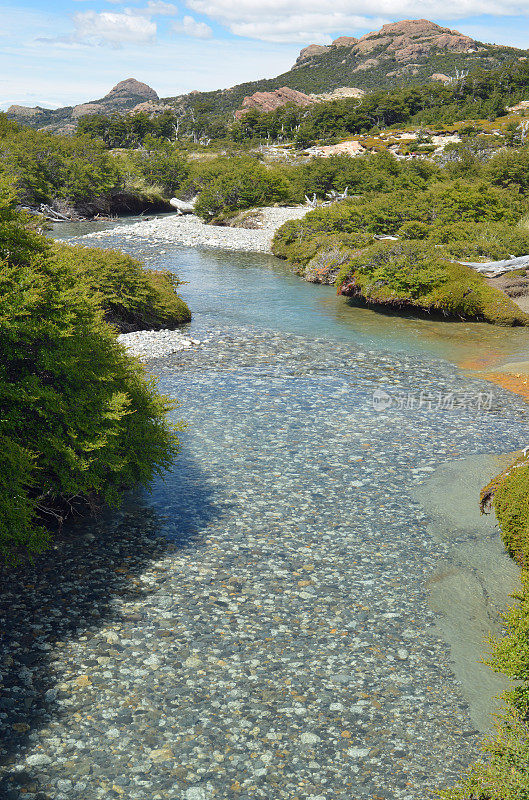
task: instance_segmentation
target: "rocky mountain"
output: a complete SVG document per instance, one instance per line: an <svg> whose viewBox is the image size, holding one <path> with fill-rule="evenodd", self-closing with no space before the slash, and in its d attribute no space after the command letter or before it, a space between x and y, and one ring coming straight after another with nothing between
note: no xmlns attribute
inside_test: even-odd
<svg viewBox="0 0 529 800"><path fill-rule="evenodd" d="M479 53L480 43L456 31L441 27L427 20L410 20L384 25L379 31L366 34L359 39L348 37L341 37L335 40L328 46L310 45L301 51L294 68L310 64L324 54L335 52L337 48L347 48L337 53L339 58L349 60L354 72L361 71L371 67L374 60L373 55L375 51L378 63L387 59L403 64L423 59L436 51L447 53Z"/></svg>
<svg viewBox="0 0 529 800"><path fill-rule="evenodd" d="M77 121L81 116L98 113L106 115L116 113L145 110L149 112L163 109L156 91L146 84L130 78L120 82L109 91L103 98L74 106L51 110L38 107L31 108L18 105L11 106L6 112L9 118L22 123L30 124L35 127L66 131L70 129L74 129Z"/></svg>
<svg viewBox="0 0 529 800"><path fill-rule="evenodd" d="M316 102L315 98L287 87L282 87L272 92L256 92L252 95L244 98L241 109L235 112L235 119L242 119L248 111L252 109L256 109L262 112L269 112L289 103L293 103L299 106L305 107Z"/></svg>
<svg viewBox="0 0 529 800"><path fill-rule="evenodd" d="M269 110L287 102L298 102L303 105L325 97L359 96L361 92L435 80L447 82L463 74L479 68L489 70L518 59L528 59L529 51L479 42L457 31L446 28L424 19L391 23L360 38L341 36L329 45L311 44L302 49L293 67L288 71L274 78L244 83L231 88L207 92L196 92L161 100L152 88L133 79L122 81L101 99L76 106L50 111L40 108L11 107L7 113L10 118L35 127L57 130L74 130L78 117L88 113L115 113L135 111L160 112L170 107L179 113L233 119L234 115L240 117L251 107Z"/></svg>
<svg viewBox="0 0 529 800"><path fill-rule="evenodd" d="M245 107L246 101L257 93L272 93L287 87L307 95L323 98L338 90L341 97L359 90L368 91L413 83L418 84L433 80L449 81L464 73L477 69L493 69L519 58L528 58L528 51L515 48L479 42L457 31L446 28L424 19L402 21L385 25L379 31L371 32L360 38L341 36L329 45L311 44L302 49L294 65L289 71L274 78L241 84L229 89L176 97L167 100L183 110L190 108L204 109L211 114L224 115Z"/></svg>

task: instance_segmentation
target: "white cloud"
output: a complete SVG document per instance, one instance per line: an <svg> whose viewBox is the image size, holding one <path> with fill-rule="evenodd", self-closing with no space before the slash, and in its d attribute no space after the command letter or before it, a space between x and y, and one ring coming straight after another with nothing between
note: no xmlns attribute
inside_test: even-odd
<svg viewBox="0 0 529 800"><path fill-rule="evenodd" d="M154 16L178 16L179 10L177 6L171 3L164 2L163 0L149 0L146 7L137 9L127 9L128 13L149 17Z"/></svg>
<svg viewBox="0 0 529 800"><path fill-rule="evenodd" d="M197 21L197 20L190 16L184 16L182 21L176 21L172 26L172 30L177 33L183 33L188 36L202 39L211 38L213 31L206 23Z"/></svg>
<svg viewBox="0 0 529 800"><path fill-rule="evenodd" d="M367 28L374 30L384 21L407 18L459 19L486 14L497 16L504 15L528 14L527 0L419 0L379 0L375 6L372 0L335 0L328 13L323 10L321 0L240 0L236 3L231 0L187 0L187 6L194 11L205 15L226 26L233 34L278 42L308 42L315 39L320 42L330 34L338 32L354 34ZM373 17L374 10L378 16Z"/></svg>
<svg viewBox="0 0 529 800"><path fill-rule="evenodd" d="M309 45L315 37L319 43L330 43L331 38L330 34L337 31L352 33L372 27L377 28L390 20L386 18L369 18L336 13L327 14L321 12L317 13L292 14L286 13L283 17L270 20L260 20L234 21L229 26L231 31L236 35L273 42L296 42Z"/></svg>
<svg viewBox="0 0 529 800"><path fill-rule="evenodd" d="M95 41L114 45L147 43L153 42L156 36L157 26L152 20L139 15L128 13L120 13L87 11L78 13L74 17L74 29L73 39L77 41Z"/></svg>

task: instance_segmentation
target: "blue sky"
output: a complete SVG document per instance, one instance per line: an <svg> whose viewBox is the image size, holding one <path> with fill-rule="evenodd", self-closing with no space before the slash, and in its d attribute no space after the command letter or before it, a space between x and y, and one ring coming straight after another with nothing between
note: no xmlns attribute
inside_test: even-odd
<svg viewBox="0 0 529 800"><path fill-rule="evenodd" d="M121 79L134 77L151 85L162 96L225 87L247 80L278 75L292 65L301 47L314 42L324 44L341 35L359 36L388 22L404 19L427 18L485 41L529 48L529 0L379 0L334 0L328 12L322 0L188 0L184 3L161 0L57 0L52 6L48 0L22 0L13 5L0 1L0 109L14 103L52 107L72 104L100 97Z"/></svg>

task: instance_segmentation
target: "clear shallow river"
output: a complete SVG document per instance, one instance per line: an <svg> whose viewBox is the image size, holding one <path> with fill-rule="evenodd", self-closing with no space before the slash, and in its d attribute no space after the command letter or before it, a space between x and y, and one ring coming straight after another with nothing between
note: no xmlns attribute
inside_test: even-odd
<svg viewBox="0 0 529 800"><path fill-rule="evenodd" d="M129 497L124 510L88 526L32 580L35 608L51 609L40 622L40 636L57 636L47 663L49 686L60 686L58 696L42 706L28 735L26 773L52 799L124 797L131 800L246 800L423 799L430 788L451 783L476 754L491 711L491 695L502 687L478 661L483 633L497 628L499 611L516 585L516 571L504 555L492 520L482 523L474 512L479 485L499 464L477 456L511 451L528 443L526 403L496 387L465 375L446 359L521 356L529 341L528 333L475 325L406 320L348 307L332 288L307 285L275 259L256 255L155 247L146 242L120 241L110 234L97 246L122 246L152 266L172 269L189 284L181 288L195 315L190 330L203 346L149 363L164 392L182 403L174 416L190 424L182 436L182 455L172 471L146 495ZM3 783L13 798L21 797L11 775ZM70 577L72 558L79 565L77 578ZM17 619L30 612L18 604Z"/></svg>

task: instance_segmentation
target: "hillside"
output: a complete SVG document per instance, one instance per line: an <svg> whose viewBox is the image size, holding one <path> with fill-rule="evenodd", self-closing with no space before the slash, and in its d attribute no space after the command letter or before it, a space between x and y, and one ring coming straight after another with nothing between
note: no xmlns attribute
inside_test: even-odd
<svg viewBox="0 0 529 800"><path fill-rule="evenodd" d="M312 44L302 49L296 62L290 70L274 78L239 84L229 89L197 93L165 100L183 110L192 107L204 113L220 115L240 109L245 98L257 92L270 92L285 86L307 94L329 92L341 87L354 87L366 91L391 88L396 86L425 83L433 78L448 80L464 73L479 69L491 70L517 59L528 57L528 51L510 47L482 43L462 34L426 20L414 20L393 23L360 38L340 37L328 46Z"/></svg>
<svg viewBox="0 0 529 800"><path fill-rule="evenodd" d="M528 51L509 47L482 43L460 33L426 20L407 20L383 26L379 31L369 33L359 39L342 36L329 45L311 44L302 49L296 62L290 70L274 78L242 83L231 88L205 92L195 92L161 100L152 88L133 79L122 81L102 99L51 111L43 109L12 106L7 113L11 119L39 128L46 127L61 131L73 130L80 115L94 113L109 114L143 110L158 112L170 107L183 114L191 109L198 114L221 118L231 117L252 95L286 88L307 94L327 93L342 87L354 87L366 91L427 82L432 79L447 82L465 73L478 69L490 70L519 59L528 59Z"/></svg>
<svg viewBox="0 0 529 800"><path fill-rule="evenodd" d="M115 86L101 99L87 102L79 105L50 110L39 107L32 108L16 105L11 106L6 113L10 119L39 128L49 128L65 132L74 129L79 118L88 114L112 114L128 112L134 110L157 110L161 108L158 96L155 90L146 84L130 78L120 82Z"/></svg>

